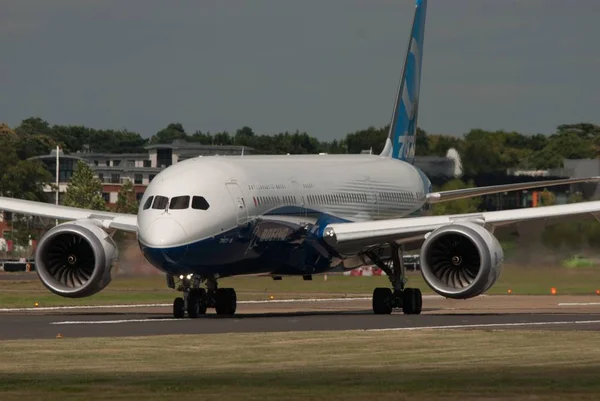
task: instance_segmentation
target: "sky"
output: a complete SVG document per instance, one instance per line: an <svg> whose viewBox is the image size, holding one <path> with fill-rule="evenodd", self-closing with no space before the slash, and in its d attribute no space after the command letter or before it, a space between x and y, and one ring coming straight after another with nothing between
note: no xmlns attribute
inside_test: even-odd
<svg viewBox="0 0 600 401"><path fill-rule="evenodd" d="M245 125L260 133L274 134L285 131L305 131L322 140L341 139L348 133L372 126L381 127L389 122L407 45L415 0L135 0L0 0L0 121L14 127L27 117L38 116L52 124L83 125L95 128L128 129L149 137L172 122L180 122L187 131L233 131ZM600 23L600 2L595 0L428 0L418 125L432 134L462 135L473 128L551 134L559 124L581 122L600 123Z"/></svg>

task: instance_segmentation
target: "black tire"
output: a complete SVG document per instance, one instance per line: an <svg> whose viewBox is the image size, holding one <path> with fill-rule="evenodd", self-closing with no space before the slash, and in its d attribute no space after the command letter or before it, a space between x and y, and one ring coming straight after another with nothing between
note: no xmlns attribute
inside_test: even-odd
<svg viewBox="0 0 600 401"><path fill-rule="evenodd" d="M187 313L190 318L197 318L201 315L203 315L206 313L207 305L207 297L205 289L191 289L188 295Z"/></svg>
<svg viewBox="0 0 600 401"><path fill-rule="evenodd" d="M421 289L413 289L415 290L417 303L416 302L415 314L421 314L422 308L422 294L420 290Z"/></svg>
<svg viewBox="0 0 600 401"><path fill-rule="evenodd" d="M234 288L218 288L215 294L215 307L217 315L232 315L235 313L237 305L237 297Z"/></svg>
<svg viewBox="0 0 600 401"><path fill-rule="evenodd" d="M420 314L422 309L422 295L420 289L410 288L406 288L403 293L403 314Z"/></svg>
<svg viewBox="0 0 600 401"><path fill-rule="evenodd" d="M175 299L173 303L173 314L175 318L179 319L184 318L185 314L185 303L183 298L179 297Z"/></svg>
<svg viewBox="0 0 600 401"><path fill-rule="evenodd" d="M375 288L372 299L372 306L374 314L391 314L393 306L393 294L390 288Z"/></svg>

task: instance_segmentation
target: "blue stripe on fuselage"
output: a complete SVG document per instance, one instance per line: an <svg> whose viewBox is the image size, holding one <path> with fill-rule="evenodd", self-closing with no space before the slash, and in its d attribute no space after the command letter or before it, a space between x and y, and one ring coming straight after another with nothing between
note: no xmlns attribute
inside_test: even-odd
<svg viewBox="0 0 600 401"><path fill-rule="evenodd" d="M331 260L337 254L322 240L323 230L329 224L349 221L319 211L290 206L286 206L271 211L265 215L273 216L278 215L319 214L317 222L306 231L304 227L283 221L263 220L259 219L242 227L236 227L215 236L177 247L165 248L149 247L140 242L140 248L149 262L166 273L177 276L193 273L203 276L214 276L223 277L237 275L263 274L268 273L286 275L302 275L323 273L338 266L331 266Z"/></svg>

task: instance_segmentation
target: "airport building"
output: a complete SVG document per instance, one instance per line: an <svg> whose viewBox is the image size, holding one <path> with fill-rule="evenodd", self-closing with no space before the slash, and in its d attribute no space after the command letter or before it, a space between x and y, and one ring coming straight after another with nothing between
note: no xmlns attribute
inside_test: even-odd
<svg viewBox="0 0 600 401"><path fill-rule="evenodd" d="M56 166L58 158L59 169L59 203L64 194L78 161L82 161L90 166L103 185L102 193L105 200L109 206L116 203L119 191L123 183L128 180L133 183L137 199L141 198L147 186L158 173L165 168L180 161L200 156L227 155L252 154L253 149L248 147L207 145L187 142L183 140L176 140L170 144L155 144L146 146L147 153L132 153L128 154L110 153L86 153L80 152L69 155L59 152L57 159L56 149L48 155L38 156L34 158L40 160L56 181ZM55 192L48 184L47 189L50 201L54 202Z"/></svg>

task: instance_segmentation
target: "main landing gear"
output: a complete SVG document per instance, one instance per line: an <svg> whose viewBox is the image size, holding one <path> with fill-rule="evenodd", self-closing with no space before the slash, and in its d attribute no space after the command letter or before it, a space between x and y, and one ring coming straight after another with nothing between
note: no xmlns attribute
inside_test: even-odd
<svg viewBox="0 0 600 401"><path fill-rule="evenodd" d="M386 273L392 285L392 289L388 288L375 288L372 300L372 307L375 314L390 314L394 308L402 308L404 314L420 314L422 309L422 295L420 290L415 288L405 288L406 278L406 273L403 261L403 250L395 243L390 245L392 249L392 262L391 266L383 262L374 251L369 251L365 253L372 262Z"/></svg>
<svg viewBox="0 0 600 401"><path fill-rule="evenodd" d="M180 276L180 282L177 290L184 292L182 297L176 297L173 303L173 316L176 318L184 318L186 313L191 318L197 318L202 315L206 314L207 308L215 308L217 315L233 315L236 310L237 302L236 291L232 288L218 288L216 279L212 278L206 279L206 289L199 287L203 280L199 277L192 274L187 276ZM175 280L173 276L167 275L167 283L170 288L175 288Z"/></svg>

